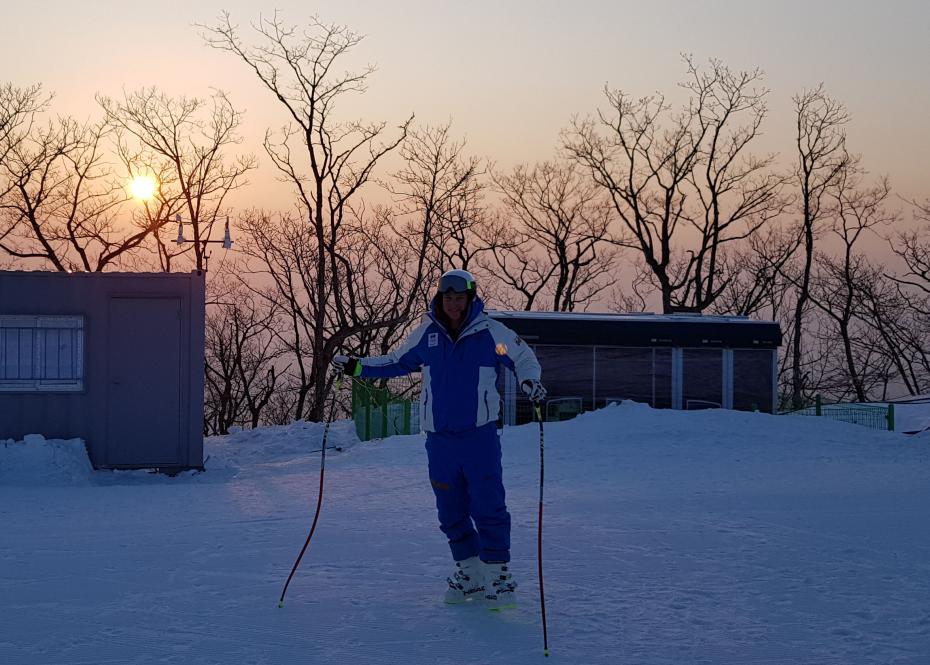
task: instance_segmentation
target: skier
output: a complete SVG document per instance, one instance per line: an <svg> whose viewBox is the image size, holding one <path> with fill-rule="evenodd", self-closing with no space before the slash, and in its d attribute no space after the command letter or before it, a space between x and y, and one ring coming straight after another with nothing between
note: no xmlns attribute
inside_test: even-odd
<svg viewBox="0 0 930 665"><path fill-rule="evenodd" d="M532 401L541 401L547 393L540 381L541 368L533 352L512 330L487 316L472 273L452 269L441 276L428 313L404 342L386 356L361 358L336 356L332 365L349 376L368 378L401 376L418 370L422 371L421 424L426 433L429 477L436 499L440 528L447 537L455 564L444 598L450 604L483 596L491 608L515 605L515 582L508 566L510 559L510 516L506 508L502 473L500 440L496 425L501 406L496 380L502 367L514 371L523 390Z"/></svg>

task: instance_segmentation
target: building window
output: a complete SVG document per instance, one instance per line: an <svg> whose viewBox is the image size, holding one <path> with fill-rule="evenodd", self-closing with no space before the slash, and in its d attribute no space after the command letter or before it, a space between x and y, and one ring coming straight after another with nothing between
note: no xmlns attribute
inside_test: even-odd
<svg viewBox="0 0 930 665"><path fill-rule="evenodd" d="M665 348L617 347L600 347L596 347L596 407L600 407L623 400L631 400L647 404L655 408L669 408L671 404L671 349Z"/></svg>
<svg viewBox="0 0 930 665"><path fill-rule="evenodd" d="M593 408L594 351L592 347L576 346L535 346L535 352L544 373L543 378L548 392L547 401L562 400L569 405L574 404L577 410L589 410ZM576 407L580 402L581 408Z"/></svg>
<svg viewBox="0 0 930 665"><path fill-rule="evenodd" d="M689 410L712 408L723 408L723 378L722 351L718 349L683 349L683 365L682 408Z"/></svg>
<svg viewBox="0 0 930 665"><path fill-rule="evenodd" d="M0 315L0 392L66 392L83 390L84 376L84 319L79 316L36 316Z"/></svg>
<svg viewBox="0 0 930 665"><path fill-rule="evenodd" d="M768 350L733 350L733 408L740 410L757 410L770 413L774 412L773 366L776 360L775 352Z"/></svg>

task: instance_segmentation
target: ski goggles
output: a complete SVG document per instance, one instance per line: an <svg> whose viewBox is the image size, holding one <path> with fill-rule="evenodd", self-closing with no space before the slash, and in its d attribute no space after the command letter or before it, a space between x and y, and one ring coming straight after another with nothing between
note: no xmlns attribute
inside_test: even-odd
<svg viewBox="0 0 930 665"><path fill-rule="evenodd" d="M439 280L438 293L445 293L450 290L457 293L475 292L475 282L467 279L459 275L444 275Z"/></svg>

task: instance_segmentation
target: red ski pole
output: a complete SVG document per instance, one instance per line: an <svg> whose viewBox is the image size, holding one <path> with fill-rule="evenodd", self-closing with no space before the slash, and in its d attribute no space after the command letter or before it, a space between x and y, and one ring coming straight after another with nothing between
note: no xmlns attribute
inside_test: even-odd
<svg viewBox="0 0 930 665"><path fill-rule="evenodd" d="M544 656L549 657L546 611L544 589L542 543L543 505L544 471L544 430L542 414L538 401L535 405L535 411L539 425L540 439L540 467L539 490L538 521L538 532L537 537L538 549L537 553L541 611L544 645Z"/></svg>
<svg viewBox="0 0 930 665"><path fill-rule="evenodd" d="M329 415L324 427L321 450L321 459L319 483L319 491L315 513L309 533L303 546L291 570L283 589L278 605L279 608L284 606L284 598L290 583L309 545L317 525L321 509L323 496L325 468L325 462L328 433L334 415L336 400L334 396ZM341 375L336 378L336 393L340 392L343 382L343 376Z"/></svg>

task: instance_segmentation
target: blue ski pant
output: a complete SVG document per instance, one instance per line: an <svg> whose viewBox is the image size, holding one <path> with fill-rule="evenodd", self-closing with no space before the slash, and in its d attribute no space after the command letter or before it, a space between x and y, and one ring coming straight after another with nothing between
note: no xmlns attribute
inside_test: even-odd
<svg viewBox="0 0 930 665"><path fill-rule="evenodd" d="M477 555L485 562L506 562L510 560L510 534L511 520L505 504L505 492L502 479L501 446L496 424L492 422L478 428L458 433L427 433L426 445L429 467L429 477L436 499L440 528L447 537L454 560L461 561Z"/></svg>

